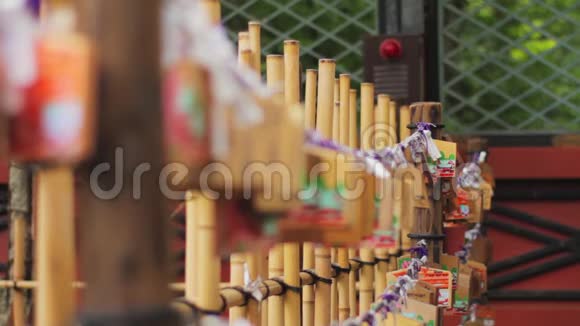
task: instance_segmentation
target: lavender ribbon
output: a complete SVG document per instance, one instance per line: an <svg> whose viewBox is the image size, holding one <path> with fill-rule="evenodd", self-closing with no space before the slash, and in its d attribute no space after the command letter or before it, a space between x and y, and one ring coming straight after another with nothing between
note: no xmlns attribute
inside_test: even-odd
<svg viewBox="0 0 580 326"><path fill-rule="evenodd" d="M457 256L463 265L467 262L469 258L471 249L472 249L473 243L481 234L481 227L478 222L474 228L465 232L465 238L466 240L461 249L454 254Z"/></svg>

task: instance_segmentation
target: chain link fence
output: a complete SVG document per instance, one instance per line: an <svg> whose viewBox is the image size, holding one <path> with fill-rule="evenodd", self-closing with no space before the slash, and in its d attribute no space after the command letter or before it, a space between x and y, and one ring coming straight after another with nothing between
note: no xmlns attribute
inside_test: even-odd
<svg viewBox="0 0 580 326"><path fill-rule="evenodd" d="M439 7L440 23L440 53L441 91L446 110L446 123L451 131L464 133L479 132L500 133L561 132L580 131L580 0L442 0Z"/></svg>
<svg viewBox="0 0 580 326"><path fill-rule="evenodd" d="M441 98L445 106L447 130L457 133L489 133L500 134L542 132L561 132L580 131L580 0L438 0L439 21L440 67L440 80ZM336 59L338 73L351 73L356 88L363 78L362 51L362 37L367 34L377 34L377 0L222 0L224 22L233 40L237 38L235 33L247 29L247 22L251 20L261 21L263 28L262 39L263 55L281 53L284 39L297 39L301 41L301 60L304 69L317 67L318 59L327 57Z"/></svg>

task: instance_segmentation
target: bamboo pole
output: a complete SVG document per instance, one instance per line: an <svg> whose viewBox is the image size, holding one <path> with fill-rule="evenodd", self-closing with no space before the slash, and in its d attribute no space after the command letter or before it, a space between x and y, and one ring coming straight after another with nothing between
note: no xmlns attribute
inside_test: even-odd
<svg viewBox="0 0 580 326"><path fill-rule="evenodd" d="M410 136L411 132L408 126L410 124L411 120L409 108L408 106L402 106L400 109L400 113L399 134L399 138L401 141L405 139Z"/></svg>
<svg viewBox="0 0 580 326"><path fill-rule="evenodd" d="M374 131L374 84L370 83L361 83L361 128L360 132L361 144L361 149L366 150L370 150L374 149L374 141L373 137Z"/></svg>
<svg viewBox="0 0 580 326"><path fill-rule="evenodd" d="M74 292L70 284L74 281L75 267L74 202L74 181L72 169L67 167L43 168L37 173L37 188L38 199L37 210L37 237L36 258L38 287L36 293L35 315L36 325L42 325L51 326L72 324L75 310L75 303Z"/></svg>
<svg viewBox="0 0 580 326"><path fill-rule="evenodd" d="M349 98L350 94L350 86L351 80L350 75L346 74L341 74L339 77L339 119L340 143L349 147L350 139L349 125L350 107L350 102Z"/></svg>
<svg viewBox="0 0 580 326"><path fill-rule="evenodd" d="M331 322L339 321L338 320L338 294L337 283L338 281L336 277L333 277L332 280L331 290L330 313ZM336 264L337 262L337 248L334 247L330 249L330 259L332 264Z"/></svg>
<svg viewBox="0 0 580 326"><path fill-rule="evenodd" d="M333 130L332 125L333 121L334 101L334 80L336 65L335 61L331 59L321 59L319 62L319 66L318 73L319 71L318 88L317 100L316 121L316 128L324 138L331 139Z"/></svg>
<svg viewBox="0 0 580 326"><path fill-rule="evenodd" d="M248 24L249 40L249 44L251 52L252 60L251 68L261 77L261 23L254 21L250 21Z"/></svg>
<svg viewBox="0 0 580 326"><path fill-rule="evenodd" d="M196 222L198 206L196 202L199 198L200 194L193 191L187 191L185 201L186 224L185 255L186 253L185 262L185 299L186 299L192 302L196 302L198 293L196 287L198 283L196 279L198 273L197 268L198 268L196 256L198 250L196 245L197 239L197 222Z"/></svg>
<svg viewBox="0 0 580 326"><path fill-rule="evenodd" d="M283 243L284 275L284 279L287 285L293 287L301 287L300 274L300 262L299 243ZM284 325L299 325L301 319L300 317L301 313L300 309L301 305L300 293L289 289L284 296Z"/></svg>
<svg viewBox="0 0 580 326"><path fill-rule="evenodd" d="M375 299L383 293L386 287L386 275L388 271L388 262L382 260L388 259L388 249L384 248L375 248L375 257L379 260L375 266L375 274L374 278L375 290Z"/></svg>
<svg viewBox="0 0 580 326"><path fill-rule="evenodd" d="M247 67L251 67L252 54L251 50L247 49L243 50L239 53L238 61L240 65L243 65Z"/></svg>
<svg viewBox="0 0 580 326"><path fill-rule="evenodd" d="M322 282L316 283L315 298L315 326L326 326L330 325L330 314L328 309L330 305L330 285ZM330 270L330 252L328 248L319 247L315 249L315 270L317 275L324 278L330 278L331 275Z"/></svg>
<svg viewBox="0 0 580 326"><path fill-rule="evenodd" d="M374 301L374 290L373 286L374 280L374 267L371 265L363 265L360 270L359 295L359 310L361 313L369 310L371 305ZM361 260L365 262L373 262L375 257L374 254L373 249L369 248L360 248L360 254Z"/></svg>
<svg viewBox="0 0 580 326"><path fill-rule="evenodd" d="M344 322L345 320L349 318L350 312L349 282L349 273L340 273L337 277L338 306L338 319L340 323ZM347 248L342 247L337 249L337 263L340 268L348 269L349 267L348 252Z"/></svg>
<svg viewBox="0 0 580 326"><path fill-rule="evenodd" d="M257 280L259 276L258 266L259 260L259 250L254 252L247 252L245 255L247 270L251 281ZM247 305L247 319L251 325L260 326L261 324L260 302L253 299L250 299Z"/></svg>
<svg viewBox="0 0 580 326"><path fill-rule="evenodd" d="M388 107L390 99L388 95L383 94L379 94L377 98L377 108L375 112L375 122L374 126L375 130L374 135L375 150L381 150L389 145L389 120Z"/></svg>
<svg viewBox="0 0 580 326"><path fill-rule="evenodd" d="M213 24L220 24L221 20L221 5L219 0L201 0L201 2L200 2L209 15L210 19Z"/></svg>
<svg viewBox="0 0 580 326"><path fill-rule="evenodd" d="M349 100L349 146L352 148L358 148L359 146L357 124L357 89L350 89Z"/></svg>
<svg viewBox="0 0 580 326"><path fill-rule="evenodd" d="M26 261L28 253L28 242L30 221L31 201L31 173L27 166L13 163L10 167L9 185L10 197L10 218L12 238L11 240L13 249L12 278L17 282L26 279ZM26 292L14 289L11 291L12 299L12 318L14 326L23 326L27 324L26 307Z"/></svg>
<svg viewBox="0 0 580 326"><path fill-rule="evenodd" d="M316 99L317 77L317 70L313 69L308 69L306 72L305 95L305 128L307 129L314 130L316 127Z"/></svg>
<svg viewBox="0 0 580 326"><path fill-rule="evenodd" d="M217 240L215 202L201 195L198 200L199 205L198 210L197 225L197 229L196 233L198 237L196 258L198 259L198 266L204 266L198 269L198 274L196 288L199 292L197 305L202 309L209 311L215 311L219 310L221 306L220 297L215 294L219 292L219 281L220 259L217 253Z"/></svg>
<svg viewBox="0 0 580 326"><path fill-rule="evenodd" d="M356 278L357 272L351 269L348 275L349 279L348 294L349 292L349 305L350 309L349 313L349 317L353 317L357 316L357 305ZM348 260L356 258L356 249L352 248L348 248Z"/></svg>
<svg viewBox="0 0 580 326"><path fill-rule="evenodd" d="M280 296L272 296L267 299L267 303L269 312L268 319L268 325L275 326L280 326L284 325L284 317L283 298ZM268 263L269 265L268 269L269 271L269 278L274 278L283 276L283 268L284 264L283 257L283 249L281 244L277 244L270 250Z"/></svg>
<svg viewBox="0 0 580 326"><path fill-rule="evenodd" d="M398 129L397 128L398 125L397 120L397 116L396 111L397 109L396 102L390 100L388 108L388 112L389 118L388 117L389 129L389 146L393 146L393 145L397 144Z"/></svg>
<svg viewBox="0 0 580 326"><path fill-rule="evenodd" d="M240 31L242 32L238 32L238 62L242 62L240 58L241 58L242 54L243 51L250 50L250 56L251 58L250 39L249 32L247 31Z"/></svg>
<svg viewBox="0 0 580 326"><path fill-rule="evenodd" d="M284 57L281 55L268 55L266 58L266 75L267 87L273 90L277 93L275 97L278 101L282 102L284 98Z"/></svg>
<svg viewBox="0 0 580 326"><path fill-rule="evenodd" d="M300 43L295 40L286 40L284 43L284 60L285 102L289 107L294 105L300 103L300 64L299 60L300 52Z"/></svg>
<svg viewBox="0 0 580 326"><path fill-rule="evenodd" d="M230 282L231 286L235 286L244 287L244 272L245 256L242 254L239 253L230 255ZM233 325L240 320L245 318L246 314L246 306L242 307L233 307L229 309L229 315L230 325Z"/></svg>
<svg viewBox="0 0 580 326"><path fill-rule="evenodd" d="M340 143L340 83L338 78L335 79L333 97L334 99L332 127L332 140L337 143Z"/></svg>
<svg viewBox="0 0 580 326"><path fill-rule="evenodd" d="M303 286L302 303L302 326L314 326L314 286L310 285L305 285L307 286ZM314 250L314 244L310 242L305 242L303 245L303 264L302 268L305 270L314 269L315 267Z"/></svg>

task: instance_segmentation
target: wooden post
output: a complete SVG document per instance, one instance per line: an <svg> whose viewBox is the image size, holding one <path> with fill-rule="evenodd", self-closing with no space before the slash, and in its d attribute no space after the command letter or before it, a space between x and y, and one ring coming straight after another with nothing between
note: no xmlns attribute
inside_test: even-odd
<svg viewBox="0 0 580 326"><path fill-rule="evenodd" d="M339 273L336 278L337 282L338 300L338 319L341 323L348 319L350 314L349 279L349 273ZM348 269L350 265L348 258L348 249L343 247L337 249L337 264L341 267L339 268Z"/></svg>
<svg viewBox="0 0 580 326"><path fill-rule="evenodd" d="M255 72L261 77L261 24L255 21L251 21L248 23L249 41L250 48L252 55L252 67Z"/></svg>
<svg viewBox="0 0 580 326"><path fill-rule="evenodd" d="M357 117L357 89L350 89L349 100L349 119L348 117L349 123L349 146L352 148L358 148L359 146L358 142Z"/></svg>
<svg viewBox="0 0 580 326"><path fill-rule="evenodd" d="M350 99L349 101L350 91L350 75L346 74L341 74L339 77L339 121L340 143L344 145L349 146L350 135L349 131Z"/></svg>
<svg viewBox="0 0 580 326"><path fill-rule="evenodd" d="M313 69L308 69L306 72L305 95L305 128L313 130L316 128L316 98L317 76L317 70Z"/></svg>
<svg viewBox="0 0 580 326"><path fill-rule="evenodd" d="M330 285L320 281L316 286L315 295L315 326L327 326L331 323L329 310L330 302ZM315 249L315 270L317 275L324 278L330 278L331 274L330 267L330 252L328 248L319 247Z"/></svg>
<svg viewBox="0 0 580 326"><path fill-rule="evenodd" d="M375 121L374 112L374 84L370 83L361 83L361 126L360 135L361 149L366 150L370 150L374 149L373 143L374 143L373 137L374 131L374 119Z"/></svg>
<svg viewBox="0 0 580 326"><path fill-rule="evenodd" d="M268 325L275 326L284 326L284 319L283 296L270 296L267 301L269 313L268 316ZM282 277L284 272L283 249L282 244L277 244L270 250L268 263L269 265L268 269L269 271L268 277L271 278Z"/></svg>
<svg viewBox="0 0 580 326"><path fill-rule="evenodd" d="M266 58L266 73L267 87L280 93L275 96L281 103L284 98L284 57L281 55L268 55Z"/></svg>
<svg viewBox="0 0 580 326"><path fill-rule="evenodd" d="M88 161L80 176L87 179L80 185L78 206L82 211L80 236L83 262L82 271L88 285L82 307L89 313L84 316L85 323L101 323L104 314L115 315L126 324L134 323L135 311L150 314L150 325L176 325L179 317L167 312L170 293L167 285L170 269L168 250L169 223L159 184L163 161L162 138L160 55L159 42L160 0L119 0L115 1L79 0L81 31L86 31L96 44L96 55L101 96L97 105L99 115L97 148L95 157ZM94 191L96 185L101 189L118 189L117 193L98 197ZM102 170L103 164L108 164L110 170L97 175L96 180L89 180L93 172ZM139 193L133 191L134 174L140 181ZM56 304L62 305L64 299L60 298ZM120 186L117 178L124 181ZM136 171L147 171L137 175ZM41 325L48 325L44 319Z"/></svg>
<svg viewBox="0 0 580 326"><path fill-rule="evenodd" d="M73 324L75 309L75 302L74 291L71 285L75 277L75 270L74 199L74 181L72 169L67 167L56 167L54 168L44 168L37 172L37 194L38 198L36 220L37 238L36 245L36 271L38 283L36 292L35 311L35 324L52 326Z"/></svg>
<svg viewBox="0 0 580 326"><path fill-rule="evenodd" d="M31 193L31 173L27 165L11 163L9 174L10 208L11 238L13 251L12 278L15 281L26 280L26 258L31 259L31 257L27 257L31 251L29 240L31 237L30 231ZM26 292L20 289L11 289L12 301L12 317L14 326L24 326L27 324L26 301Z"/></svg>
<svg viewBox="0 0 580 326"><path fill-rule="evenodd" d="M287 285L298 289L301 286L300 281L300 262L299 243L283 243L284 275L284 279ZM301 310L300 312L301 302L300 293L288 288L284 296L284 325L299 325L301 320Z"/></svg>
<svg viewBox="0 0 580 326"><path fill-rule="evenodd" d="M230 255L230 286L235 286L244 287L244 276L245 254L238 253ZM240 320L245 318L246 314L246 306L241 307L233 307L229 309L229 317L230 325L233 325Z"/></svg>
<svg viewBox="0 0 580 326"><path fill-rule="evenodd" d="M331 59L321 59L319 62L319 74L317 99L316 122L316 128L324 138L331 139L333 130L332 127L333 122L334 100L334 80L336 65L335 61Z"/></svg>
<svg viewBox="0 0 580 326"><path fill-rule="evenodd" d="M349 299L349 305L350 309L349 313L349 317L355 317L357 314L357 302L356 300L357 296L356 287L356 271L350 271L348 275L349 279L348 287ZM348 248L348 260L352 259L356 257L356 249L352 248Z"/></svg>
<svg viewBox="0 0 580 326"><path fill-rule="evenodd" d="M302 326L314 326L314 286L312 285L303 286L302 303ZM305 270L314 269L315 267L314 250L314 244L310 242L305 242L303 245L303 264L302 268Z"/></svg>
<svg viewBox="0 0 580 326"><path fill-rule="evenodd" d="M369 310L371 305L375 301L373 284L374 282L374 269L372 265L362 265L359 274L360 278L359 285L359 310L361 314ZM373 262L375 257L374 254L373 249L369 248L360 248L360 254L361 260L365 262Z"/></svg>
<svg viewBox="0 0 580 326"><path fill-rule="evenodd" d="M185 201L186 207L186 224L185 255L186 253L185 262L185 299L196 303L198 292L196 288L198 282L196 279L199 273L198 268L200 266L196 256L198 250L196 246L198 238L196 233L197 229L197 223L196 219L198 216L198 203L200 194L193 191L187 191Z"/></svg>
<svg viewBox="0 0 580 326"><path fill-rule="evenodd" d="M300 43L295 40L286 40L284 43L284 59L285 101L288 107L300 103L300 64L299 60L300 52Z"/></svg>
<svg viewBox="0 0 580 326"><path fill-rule="evenodd" d="M209 16L212 23L217 24L215 25L220 24L221 20L221 9L220 0L201 0L201 2L200 2L207 12Z"/></svg>

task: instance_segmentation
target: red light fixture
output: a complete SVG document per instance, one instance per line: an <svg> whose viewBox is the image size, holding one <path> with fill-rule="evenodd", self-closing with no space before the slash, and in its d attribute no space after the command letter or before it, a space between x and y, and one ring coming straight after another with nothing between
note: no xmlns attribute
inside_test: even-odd
<svg viewBox="0 0 580 326"><path fill-rule="evenodd" d="M402 52L403 50L400 41L394 38L388 38L381 43L379 50L381 56L385 59L390 59L399 58L402 56Z"/></svg>

